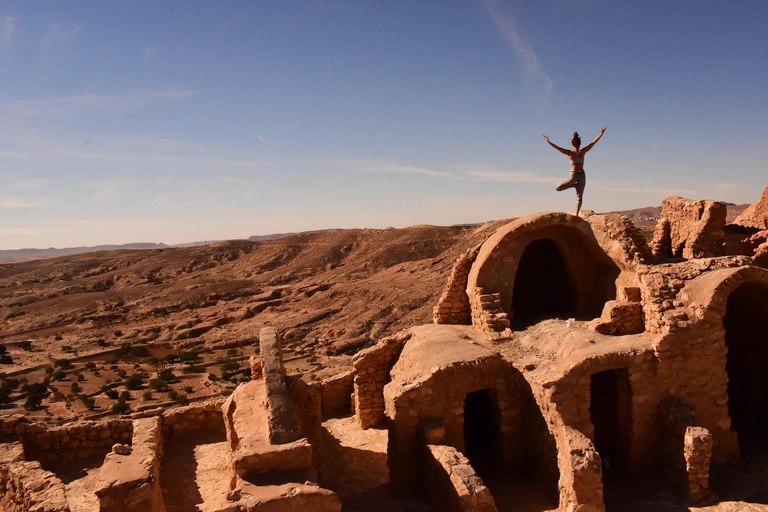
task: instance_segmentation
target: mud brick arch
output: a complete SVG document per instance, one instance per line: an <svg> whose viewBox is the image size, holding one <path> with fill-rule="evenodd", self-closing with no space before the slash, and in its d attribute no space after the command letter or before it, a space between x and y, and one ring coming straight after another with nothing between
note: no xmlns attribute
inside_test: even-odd
<svg viewBox="0 0 768 512"><path fill-rule="evenodd" d="M546 317L569 316L580 318L594 318L599 316L605 303L616 298L616 280L620 273L619 267L603 250L596 239L589 224L581 218L561 213L542 213L521 218L501 228L483 244L469 274L467 291L472 307L472 323L485 329L488 317L501 314L507 316L512 324L524 325Z"/></svg>

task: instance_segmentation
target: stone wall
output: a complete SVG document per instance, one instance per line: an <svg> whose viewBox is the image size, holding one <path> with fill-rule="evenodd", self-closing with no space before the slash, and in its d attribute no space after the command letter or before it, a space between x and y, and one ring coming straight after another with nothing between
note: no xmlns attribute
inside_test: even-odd
<svg viewBox="0 0 768 512"><path fill-rule="evenodd" d="M511 336L510 325L511 327L511 321L508 314L502 304L501 293L486 293L483 288L477 287L469 295L470 299L472 323L492 337L501 336Z"/></svg>
<svg viewBox="0 0 768 512"><path fill-rule="evenodd" d="M129 453L119 453L115 450L107 455L103 464L99 471L99 482L95 491L100 503L100 512L166 512L160 482L160 464L162 459L163 443L161 420L158 416L134 420L131 449Z"/></svg>
<svg viewBox="0 0 768 512"><path fill-rule="evenodd" d="M687 295L681 293L686 284L706 273L721 269L742 267L751 263L751 258L744 256L728 256L716 258L705 258L676 263L669 263L650 266L640 266L637 271L642 295L643 310L646 330L655 334L669 333L671 329L690 323Z"/></svg>
<svg viewBox="0 0 768 512"><path fill-rule="evenodd" d="M285 380L285 370L283 363L280 337L274 327L264 327L260 333L260 353L262 358L263 376L265 383L267 396L269 440L273 443L287 443L295 441L300 437L299 427L296 422L294 409L294 405L289 395Z"/></svg>
<svg viewBox="0 0 768 512"><path fill-rule="evenodd" d="M429 491L435 509L447 512L496 512L497 510L491 493L471 466L468 459L460 452L451 446L429 444L424 447L425 459L423 477L425 486Z"/></svg>
<svg viewBox="0 0 768 512"><path fill-rule="evenodd" d="M659 410L663 432L663 444L661 454L664 469L668 476L691 500L701 500L709 497L709 473L713 442L713 437L709 430L698 425L691 411L676 399L668 399L661 402Z"/></svg>
<svg viewBox="0 0 768 512"><path fill-rule="evenodd" d="M354 391L354 370L349 370L340 373L318 382L315 382L313 385L321 397L322 403L322 415L324 419L349 415L353 410L352 396Z"/></svg>
<svg viewBox="0 0 768 512"><path fill-rule="evenodd" d="M625 215L611 214L604 215L593 215L587 218L598 242L605 252L624 269L633 267L639 264L651 262L653 255L646 239L642 232Z"/></svg>
<svg viewBox="0 0 768 512"><path fill-rule="evenodd" d="M8 512L69 512L69 508L66 498L64 483L52 473L43 469L38 461L26 461L23 446L17 442L0 443L0 510Z"/></svg>
<svg viewBox="0 0 768 512"><path fill-rule="evenodd" d="M475 249L463 254L456 260L446 287L433 311L433 322L439 324L471 324L471 310L468 296L466 291L468 274L477 255L477 250Z"/></svg>
<svg viewBox="0 0 768 512"><path fill-rule="evenodd" d="M81 422L52 427L39 423L34 423L19 414L0 419L0 439L18 435L23 445L27 458L31 460L39 460L43 465L64 463L108 453L113 444L118 443L130 442L132 434L132 422L128 419L114 419L97 422Z"/></svg>
<svg viewBox="0 0 768 512"><path fill-rule="evenodd" d="M512 473L518 472L541 482L554 493L557 486L557 457L555 442L532 396L530 387L521 374L510 363L493 356L483 356L480 348L456 346L454 352L459 353L467 349L478 351L478 357L469 361L442 364L434 369L419 382L411 382L409 377L393 382L386 388L387 414L390 419L390 468L393 485L402 490L418 485L419 458L423 444L419 435L424 422L439 421L445 428L444 443L462 452L466 449L464 432L465 418L465 404L468 394L475 392L486 392L494 408L499 435L497 450L500 465ZM420 354L408 354L408 361L397 363L405 365ZM429 343L422 350L429 351Z"/></svg>
<svg viewBox="0 0 768 512"><path fill-rule="evenodd" d="M708 200L693 201L680 197L671 197L663 200L661 217L656 229L651 246L653 254L658 258L697 258L725 255L725 228L727 209L724 203Z"/></svg>
<svg viewBox="0 0 768 512"><path fill-rule="evenodd" d="M166 410L161 413L161 422L164 440L206 433L214 433L224 436L224 424L222 410L223 398L206 402Z"/></svg>
<svg viewBox="0 0 768 512"><path fill-rule="evenodd" d="M602 334L615 335L624 335L640 333L644 331L645 326L642 303L638 301L630 302L608 301L605 305L601 317L590 324L590 328Z"/></svg>
<svg viewBox="0 0 768 512"><path fill-rule="evenodd" d="M385 421L385 404L383 392L385 386L390 380L390 371L398 359L405 343L411 336L405 332L393 335L383 339L373 347L360 352L354 357L354 387L355 413L359 426L364 429L380 425Z"/></svg>

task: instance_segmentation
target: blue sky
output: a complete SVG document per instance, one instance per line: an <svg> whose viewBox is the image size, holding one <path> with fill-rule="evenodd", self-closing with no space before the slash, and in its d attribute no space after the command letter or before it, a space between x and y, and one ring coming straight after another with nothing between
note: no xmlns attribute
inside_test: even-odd
<svg viewBox="0 0 768 512"><path fill-rule="evenodd" d="M170 243L336 227L374 227L467 223L575 207L574 191L554 192L554 185L568 175L568 160L545 144L542 133L564 147L576 129L587 144L605 123L609 130L586 160L585 208L604 211L655 205L669 195L753 203L768 182L763 149L768 132L768 2L746 1L473 0L161 1L2 1L0 7L0 249L150 241Z"/></svg>

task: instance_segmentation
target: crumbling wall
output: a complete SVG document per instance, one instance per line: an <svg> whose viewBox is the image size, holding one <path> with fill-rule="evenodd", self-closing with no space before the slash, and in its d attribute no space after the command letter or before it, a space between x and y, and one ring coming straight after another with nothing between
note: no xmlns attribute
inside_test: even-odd
<svg viewBox="0 0 768 512"><path fill-rule="evenodd" d="M283 364L280 338L275 328L271 327L264 327L260 333L260 353L262 358L263 372L267 395L269 440L273 443L288 443L297 440L300 436L299 428L295 416L294 405L289 395L285 380L285 370Z"/></svg>
<svg viewBox="0 0 768 512"><path fill-rule="evenodd" d="M760 199L745 210L734 220L732 224L764 230L768 229L768 186L766 186Z"/></svg>
<svg viewBox="0 0 768 512"><path fill-rule="evenodd" d="M593 215L587 218L597 241L606 253L623 269L632 268L639 264L650 262L653 256L647 241L641 230L634 225L630 219L623 215L615 214L608 214L604 215Z"/></svg>
<svg viewBox="0 0 768 512"><path fill-rule="evenodd" d="M63 482L52 473L43 469L38 461L26 461L23 446L19 442L0 443L0 509L9 512L70 512Z"/></svg>
<svg viewBox="0 0 768 512"><path fill-rule="evenodd" d="M654 256L658 258L699 258L725 255L725 227L727 211L726 205L722 202L707 200L694 201L675 196L667 198L662 201L662 211L660 220L657 226L651 246Z"/></svg>
<svg viewBox="0 0 768 512"><path fill-rule="evenodd" d="M601 317L591 323L590 327L597 332L604 334L615 335L624 335L640 333L644 331L644 317L641 301L624 302L616 301L608 301L605 305Z"/></svg>
<svg viewBox="0 0 768 512"><path fill-rule="evenodd" d="M497 508L489 490L483 483L470 464L468 459L460 452L451 446L429 444L424 447L425 457L425 470L423 475L424 481L436 510L451 512L496 512Z"/></svg>
<svg viewBox="0 0 768 512"><path fill-rule="evenodd" d="M522 376L511 364L496 356L480 356L478 351L479 357L454 363L443 364L438 368L434 368L417 383L406 377L404 381L394 381L386 387L387 415L391 419L389 461L393 484L399 489L410 488L418 483L417 474L422 444L418 433L424 421L440 421L445 427L445 443L461 451L465 451L464 424L464 408L467 395L473 392L487 390L494 404L498 424L500 457L502 466L513 472L525 466L525 473L547 481L555 481L558 470L554 442L544 421L535 421L540 412L531 395L530 387ZM551 457L536 458L537 449ZM543 449L541 445L552 444L552 450ZM464 347L456 347L456 352L462 351Z"/></svg>
<svg viewBox="0 0 768 512"><path fill-rule="evenodd" d="M696 259L682 262L639 267L637 271L641 291L646 330L655 334L666 334L672 330L689 324L692 317L689 305L689 294L681 294L686 284L702 275L721 269L737 268L749 265L752 260L745 256L729 256L725 257Z"/></svg>
<svg viewBox="0 0 768 512"><path fill-rule="evenodd" d="M698 425L691 411L676 399L668 399L661 402L660 407L661 426L663 430L663 444L661 452L662 466L669 477L691 500L702 500L709 496L709 473L713 442L713 437L709 430Z"/></svg>
<svg viewBox="0 0 768 512"><path fill-rule="evenodd" d="M97 422L82 422L53 427L34 422L20 415L0 418L0 437L19 436L24 447L27 457L31 460L38 460L44 465L65 463L80 459L107 453L113 444L130 441L132 434L132 421L125 419L114 419Z"/></svg>
<svg viewBox="0 0 768 512"><path fill-rule="evenodd" d="M410 338L410 334L406 332L396 334L383 339L373 347L359 352L354 359L354 388L355 412L359 427L365 429L379 425L385 421L385 402L383 393L384 387L390 380L390 371L396 362L402 351L405 342Z"/></svg>
<svg viewBox="0 0 768 512"><path fill-rule="evenodd" d="M687 281L679 294L683 307L676 309L686 314L686 319L669 325L669 333L654 340L653 348L659 360L656 379L665 384L668 394L678 399L691 409L699 425L709 430L713 436L713 460L717 463L728 463L738 459L739 449L736 433L732 428L728 407L728 376L726 371L727 349L723 322L730 294L746 283L754 283L768 286L768 270L757 267L747 266L716 268ZM712 263L735 258L715 258Z"/></svg>
<svg viewBox="0 0 768 512"><path fill-rule="evenodd" d="M159 416L134 420L132 441L129 454L115 449L106 456L104 463L99 471L99 482L95 491L100 503L100 512L166 512L160 482L160 463L162 458L163 444L161 421Z"/></svg>
<svg viewBox="0 0 768 512"><path fill-rule="evenodd" d="M468 295L466 290L468 274L477 255L478 250L474 249L461 255L455 262L449 279L445 289L434 309L433 316L434 324L471 324L471 309Z"/></svg>
<svg viewBox="0 0 768 512"><path fill-rule="evenodd" d="M509 316L502 304L502 293L487 293L482 287L476 287L470 296L472 323L490 336L511 336L510 330L511 322Z"/></svg>

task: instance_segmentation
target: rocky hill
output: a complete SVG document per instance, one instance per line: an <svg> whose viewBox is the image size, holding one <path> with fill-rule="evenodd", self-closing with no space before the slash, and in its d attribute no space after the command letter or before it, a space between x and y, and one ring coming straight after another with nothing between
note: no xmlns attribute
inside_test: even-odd
<svg viewBox="0 0 768 512"><path fill-rule="evenodd" d="M457 256L486 239L504 220L479 227L450 227L418 226L404 229L336 231L299 235L266 242L236 241L221 242L209 246L136 251L127 250L91 253L36 261L0 265L0 342L7 344L27 340L44 344L55 353L62 345L81 352L100 340L110 343L165 341L177 344L199 342L207 346L225 345L254 338L260 327L271 322L281 330L287 342L335 353L354 351L380 335L395 332L407 326L430 321L433 307Z"/></svg>

